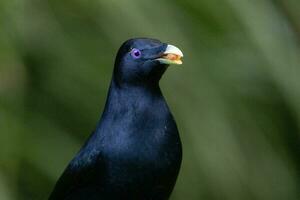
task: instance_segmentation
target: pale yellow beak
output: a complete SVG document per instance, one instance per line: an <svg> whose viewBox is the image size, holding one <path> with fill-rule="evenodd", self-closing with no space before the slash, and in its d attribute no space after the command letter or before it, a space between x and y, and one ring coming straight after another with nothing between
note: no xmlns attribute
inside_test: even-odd
<svg viewBox="0 0 300 200"><path fill-rule="evenodd" d="M181 65L183 63L181 59L183 56L183 54L181 50L175 46L171 45L168 45L166 49L163 53L163 56L157 59L160 63L165 64L170 64Z"/></svg>

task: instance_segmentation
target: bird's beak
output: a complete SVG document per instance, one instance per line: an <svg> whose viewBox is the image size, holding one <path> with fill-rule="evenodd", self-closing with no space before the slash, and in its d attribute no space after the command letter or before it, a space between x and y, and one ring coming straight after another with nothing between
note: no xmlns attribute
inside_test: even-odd
<svg viewBox="0 0 300 200"><path fill-rule="evenodd" d="M161 63L164 64L173 64L180 65L182 64L182 60L181 59L183 56L183 54L181 50L175 46L171 45L167 45L166 49L163 53L162 56L156 59L157 60Z"/></svg>

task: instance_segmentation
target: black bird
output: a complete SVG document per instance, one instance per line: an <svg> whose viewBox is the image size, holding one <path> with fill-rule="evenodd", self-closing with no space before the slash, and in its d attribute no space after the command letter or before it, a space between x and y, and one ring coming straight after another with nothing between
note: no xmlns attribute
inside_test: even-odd
<svg viewBox="0 0 300 200"><path fill-rule="evenodd" d="M175 121L161 92L159 85L159 81L169 64L181 64L182 52L175 46L166 44L154 39L137 38L126 41L120 48L117 54L112 78L103 114L95 130L81 149L69 164L57 182L48 200L113 200L117 199L140 200L163 200L168 199L174 187L181 164L182 154L181 142Z"/></svg>

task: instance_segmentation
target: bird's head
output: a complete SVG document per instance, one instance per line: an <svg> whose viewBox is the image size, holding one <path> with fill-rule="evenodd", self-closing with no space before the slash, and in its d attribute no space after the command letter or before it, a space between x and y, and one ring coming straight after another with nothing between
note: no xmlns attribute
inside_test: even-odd
<svg viewBox="0 0 300 200"><path fill-rule="evenodd" d="M161 77L165 71L168 65L173 64L179 65L182 64L181 58L183 57L181 50L176 47L172 45L167 44L155 39L141 38L137 38L128 40L122 44L117 54L114 71L114 78L120 85L125 84L147 84L158 83Z"/></svg>

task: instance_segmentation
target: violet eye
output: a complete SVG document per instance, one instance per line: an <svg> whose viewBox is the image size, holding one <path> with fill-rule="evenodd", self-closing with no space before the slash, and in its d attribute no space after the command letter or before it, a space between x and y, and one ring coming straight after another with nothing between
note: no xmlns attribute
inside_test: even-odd
<svg viewBox="0 0 300 200"><path fill-rule="evenodd" d="M140 58L141 56L141 51L139 49L133 48L131 51L131 56L136 59Z"/></svg>

